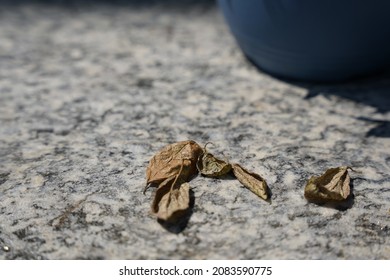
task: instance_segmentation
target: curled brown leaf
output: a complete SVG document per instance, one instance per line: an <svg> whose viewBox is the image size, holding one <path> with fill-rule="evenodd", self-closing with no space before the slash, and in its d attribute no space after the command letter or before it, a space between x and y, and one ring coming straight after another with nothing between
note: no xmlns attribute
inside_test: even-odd
<svg viewBox="0 0 390 280"><path fill-rule="evenodd" d="M232 169L231 164L226 161L217 158L213 155L209 153L205 150L202 157L201 158L198 163L198 167L201 174L207 177L211 177L216 178L221 177L229 173Z"/></svg>
<svg viewBox="0 0 390 280"><path fill-rule="evenodd" d="M161 150L150 160L146 173L146 185L154 184L157 185L163 182L173 176L179 176L178 181L187 181L192 177L198 173L197 167L196 165L199 158L202 154L204 150L194 141L191 140L179 142L166 146Z"/></svg>
<svg viewBox="0 0 390 280"><path fill-rule="evenodd" d="M350 194L350 177L347 170L351 167L345 166L340 167L328 169L323 175L319 176L312 176L308 181L305 187L304 194L305 198L310 201L319 203L324 202L339 201L346 200Z"/></svg>
<svg viewBox="0 0 390 280"><path fill-rule="evenodd" d="M250 172L238 164L232 164L232 169L235 176L243 185L261 198L265 200L269 199L269 191L268 186L264 178L257 174L252 172Z"/></svg>

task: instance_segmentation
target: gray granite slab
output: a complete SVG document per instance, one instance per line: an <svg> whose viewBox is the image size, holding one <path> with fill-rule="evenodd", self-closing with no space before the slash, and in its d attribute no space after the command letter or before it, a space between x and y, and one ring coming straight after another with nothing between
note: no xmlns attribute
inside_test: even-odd
<svg viewBox="0 0 390 280"><path fill-rule="evenodd" d="M47 4L40 2L19 1L0 5L0 259L390 259L390 79L388 74L337 85L313 85L279 80L259 71L246 61L212 1L193 5L193 1L146 4L105 4L100 2L81 5ZM199 176L190 182L194 197L192 213L185 224L175 228L161 226L149 212L153 189L142 195L147 163L154 153L167 144L191 138L201 144L214 143L210 148L214 154L242 164L266 178L272 191L272 204L264 202L234 180L207 179ZM350 165L362 173L352 173L354 198L349 208L341 210L308 203L303 196L305 181L312 176L339 165Z"/></svg>

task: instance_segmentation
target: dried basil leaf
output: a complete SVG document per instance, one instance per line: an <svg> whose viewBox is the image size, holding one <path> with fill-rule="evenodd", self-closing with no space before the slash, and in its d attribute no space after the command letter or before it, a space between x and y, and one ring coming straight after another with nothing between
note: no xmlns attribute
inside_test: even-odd
<svg viewBox="0 0 390 280"><path fill-rule="evenodd" d="M181 217L186 214L189 209L190 205L190 192L189 183L184 183L177 187L171 188L167 188L167 186L170 187L169 183L162 186L161 185L157 191L153 204L152 211L156 214L158 219L169 222L174 222Z"/></svg>
<svg viewBox="0 0 390 280"><path fill-rule="evenodd" d="M232 169L235 176L243 185L261 198L267 201L269 192L267 183L266 182L261 176L255 173L250 172L245 169L238 164L232 164Z"/></svg>
<svg viewBox="0 0 390 280"><path fill-rule="evenodd" d="M198 167L201 174L207 177L212 177L214 178L223 176L229 173L232 169L231 164L223 160L217 158L211 154L207 152L205 152L199 161L199 165Z"/></svg>
<svg viewBox="0 0 390 280"><path fill-rule="evenodd" d="M179 181L188 181L192 177L198 173L196 164L199 158L203 154L203 150L196 142L189 140L191 141L184 141L168 145L161 150L150 160L146 173L146 186L153 184L159 184L173 176L180 176Z"/></svg>
<svg viewBox="0 0 390 280"><path fill-rule="evenodd" d="M351 168L347 166L340 166L342 167L332 168L328 169L323 175L319 176L312 176L308 181L305 187L304 194L305 198L310 201L322 203L321 202L341 201L346 199L350 194L350 177L347 170Z"/></svg>

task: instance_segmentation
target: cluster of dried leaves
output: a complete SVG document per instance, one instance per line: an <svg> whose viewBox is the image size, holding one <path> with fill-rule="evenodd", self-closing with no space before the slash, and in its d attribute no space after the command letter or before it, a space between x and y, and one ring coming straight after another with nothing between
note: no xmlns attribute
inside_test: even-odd
<svg viewBox="0 0 390 280"><path fill-rule="evenodd" d="M232 164L227 161L219 159L207 151L206 146L203 148L193 141L183 141L166 146L155 155L150 161L146 172L147 182L145 190L150 186L158 186L152 204L152 211L160 221L174 222L179 218L186 214L190 206L190 187L188 182L199 173L207 177L217 178L221 178L230 173L234 175L244 186L263 199L267 201L269 190L266 182L260 175L250 172L238 164Z"/></svg>
<svg viewBox="0 0 390 280"><path fill-rule="evenodd" d="M173 223L188 212L190 205L190 187L188 182L199 173L206 177L217 178L221 178L231 173L239 182L258 196L265 200L269 200L269 188L264 178L257 174L249 171L238 164L230 163L226 160L222 160L209 153L206 148L207 144L202 148L194 141L189 140L176 143L166 146L155 155L151 159L146 173L147 181L144 193L148 187L153 186L157 187L152 204L152 213L156 215L159 220ZM352 168L346 166L328 169L323 175L311 177L308 181L304 191L304 195L307 200L315 203L338 202L346 200L350 194L350 178L347 170Z"/></svg>

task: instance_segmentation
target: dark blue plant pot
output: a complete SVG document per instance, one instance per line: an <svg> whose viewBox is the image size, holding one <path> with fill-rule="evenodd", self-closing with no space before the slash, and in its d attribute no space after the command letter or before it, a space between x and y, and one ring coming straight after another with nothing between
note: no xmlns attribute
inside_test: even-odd
<svg viewBox="0 0 390 280"><path fill-rule="evenodd" d="M218 0L219 5L232 32L242 50L252 62L265 71L280 77L311 81L338 81L374 73L390 67L390 0L379 0L373 1L359 0Z"/></svg>

